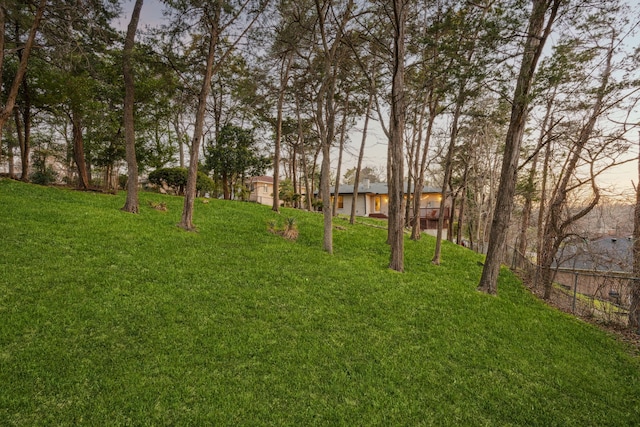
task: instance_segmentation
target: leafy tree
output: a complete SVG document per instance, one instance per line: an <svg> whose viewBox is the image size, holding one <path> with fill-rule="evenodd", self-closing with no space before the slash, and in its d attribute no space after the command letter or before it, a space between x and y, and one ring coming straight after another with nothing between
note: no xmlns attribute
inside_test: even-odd
<svg viewBox="0 0 640 427"><path fill-rule="evenodd" d="M560 140L565 146L566 157L554 188L549 198L549 205L546 211L541 244L538 257L545 300L551 297L553 276L551 269L563 243L573 235L572 225L585 216L598 204L602 192L595 179L601 172L617 163L617 158L628 148L624 138L626 128L615 125L608 117L617 108L628 109L622 102L637 90L637 85L621 78L621 70L638 66L631 53L623 54L623 45L627 15L617 2L607 1L605 7L580 19L576 36L569 37L569 49L561 52L579 65L571 71L571 89L579 85L583 90L566 98L561 104L566 118L562 119L556 132L562 131ZM570 202L579 193L580 207L572 209ZM586 175L580 172L581 166L586 166L589 171Z"/></svg>
<svg viewBox="0 0 640 427"><path fill-rule="evenodd" d="M295 188L291 180L292 179L286 179L282 180L279 190L279 199L283 202L285 206L291 207L300 200L302 194L296 193Z"/></svg>
<svg viewBox="0 0 640 427"><path fill-rule="evenodd" d="M179 226L189 231L196 229L192 222L201 141L204 134L205 116L213 77L221 70L229 56L255 23L268 5L269 1L240 0L228 1L202 2L198 0L179 1L167 0L167 4L174 8L173 13L174 18L172 36L173 40L180 40L180 35L188 32L194 44L191 48L201 52L205 50L206 65L202 71L193 134L191 141L190 153L189 172L182 215Z"/></svg>
<svg viewBox="0 0 640 427"><path fill-rule="evenodd" d="M497 282L506 235L514 203L516 177L521 145L530 101L531 88L538 61L562 3L562 0L534 0L528 26L523 55L516 87L513 99L510 124L507 133L496 206L494 212L487 255L478 289L489 294L497 294Z"/></svg>
<svg viewBox="0 0 640 427"><path fill-rule="evenodd" d="M219 131L216 143L210 143L205 160L205 168L213 174L215 181L221 183L225 200L231 199L233 189L243 184L247 177L262 175L271 164L271 160L265 156L261 155L252 131L233 125L226 125Z"/></svg>
<svg viewBox="0 0 640 427"><path fill-rule="evenodd" d="M47 0L40 0L35 9L28 34L24 45L20 44L16 33L16 44L15 48L18 53L18 64L11 84L7 92L6 96L3 100L4 104L0 110L0 142L2 139L2 128L13 112L20 87L24 87L24 78L27 71L27 66L36 37L46 6ZM3 2L0 6L0 88L2 88L2 80L4 69L5 37L5 33L8 10L7 9L7 3ZM23 163L28 160L28 151L26 146L22 149L23 155ZM22 179L27 181L27 165L23 165L23 174ZM32 5L25 2L23 6L31 7ZM1 143L0 145L0 155L1 153Z"/></svg>
<svg viewBox="0 0 640 427"><path fill-rule="evenodd" d="M187 184L188 171L186 168L176 167L174 168L163 168L152 171L148 176L149 182L159 186L165 184L173 188L177 194L183 194ZM196 187L197 193L201 194L213 191L215 188L215 184L211 178L207 176L204 172L198 170L197 182Z"/></svg>
<svg viewBox="0 0 640 427"><path fill-rule="evenodd" d="M368 179L370 183L378 183L383 181L382 176L383 176L382 172L373 166L366 166L361 169L360 174L360 182L365 179ZM345 184L353 185L355 181L355 177L357 168L354 167L347 170L344 175L343 180Z"/></svg>
<svg viewBox="0 0 640 427"><path fill-rule="evenodd" d="M336 136L336 120L338 80L338 71L341 63L346 57L340 49L343 37L347 31L347 26L352 19L355 7L355 1L349 0L342 4L329 0L315 0L315 6L317 22L317 43L319 54L317 58L318 66L316 70L321 76L315 98L315 118L322 149L322 165L321 170L320 193L323 203L322 207L324 222L323 249L329 253L333 253L333 237L332 206L330 202L330 170L331 166L330 155L331 148Z"/></svg>

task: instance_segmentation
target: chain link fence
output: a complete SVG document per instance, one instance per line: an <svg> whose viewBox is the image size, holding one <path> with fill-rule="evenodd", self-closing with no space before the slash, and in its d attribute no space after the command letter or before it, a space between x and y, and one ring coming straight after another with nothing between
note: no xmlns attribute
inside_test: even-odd
<svg viewBox="0 0 640 427"><path fill-rule="evenodd" d="M570 268L553 268L553 285L549 302L563 310L581 317L591 318L609 324L627 327L633 285L639 282L640 278L634 277L632 273L609 271L599 271ZM544 293L544 287L540 280L543 269L512 247L506 247L503 262L522 277L526 286L534 293L541 297Z"/></svg>

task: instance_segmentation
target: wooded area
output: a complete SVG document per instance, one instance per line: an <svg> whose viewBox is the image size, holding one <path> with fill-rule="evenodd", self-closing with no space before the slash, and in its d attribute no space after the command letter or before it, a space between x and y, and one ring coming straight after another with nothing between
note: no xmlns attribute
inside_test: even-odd
<svg viewBox="0 0 640 427"><path fill-rule="evenodd" d="M558 249L574 235L586 236L575 224L605 199L618 195L599 181L605 171L636 159L640 83L638 37L639 6L632 2L601 0L405 0L360 2L352 0L166 0L150 3L137 0L127 28L120 23L131 3L114 0L3 0L0 5L2 91L0 171L12 178L44 184L65 183L82 189L129 190L125 211L137 212L137 188L153 170L176 166L189 168L181 227L191 231L198 170L212 177L216 185L212 197L241 198L246 178L271 168L274 178L274 210L278 211L281 181L291 182L300 208L322 210L325 220L324 250L332 253L334 202L330 198L348 167L357 189L362 169L385 166L389 188L389 220L390 268L402 271L404 231L411 226L413 239L420 239L419 190L425 183L442 188L442 200L452 205L449 230L443 230L445 210L441 208L435 253L424 258L439 265L441 239L488 250L480 289L495 294L501 248L508 242L534 259L545 273L551 270ZM377 133L387 141L387 155L371 165L369 135ZM145 25L145 8L163 8L163 24ZM352 152L357 160L348 165L345 157ZM549 291L552 277L543 275Z"/></svg>

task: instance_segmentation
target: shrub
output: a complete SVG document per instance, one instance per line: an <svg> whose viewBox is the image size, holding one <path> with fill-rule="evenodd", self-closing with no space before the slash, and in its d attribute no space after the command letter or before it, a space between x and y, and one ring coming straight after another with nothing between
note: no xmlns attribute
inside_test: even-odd
<svg viewBox="0 0 640 427"><path fill-rule="evenodd" d="M282 232L283 237L289 240L296 240L299 234L295 218L291 217L290 217L288 218L287 218L285 227L283 231Z"/></svg>
<svg viewBox="0 0 640 427"><path fill-rule="evenodd" d="M31 182L36 184L43 185L48 185L52 184L56 182L58 178L58 173L53 169L51 165L46 165L45 156L38 153L33 156L33 163L34 171L29 177Z"/></svg>
<svg viewBox="0 0 640 427"><path fill-rule="evenodd" d="M151 172L148 178L149 182L162 187L163 183L172 188L179 194L183 194L187 181L188 172L186 168L174 167L176 168L162 168Z"/></svg>
<svg viewBox="0 0 640 427"><path fill-rule="evenodd" d="M215 184L212 178L211 178L202 171L198 171L196 187L198 194L211 193L215 188Z"/></svg>
<svg viewBox="0 0 640 427"><path fill-rule="evenodd" d="M288 240L297 240L299 233L295 218L290 217L286 219L286 225L281 228L277 226L277 221L273 220L268 221L268 232L279 235L283 237Z"/></svg>
<svg viewBox="0 0 640 427"><path fill-rule="evenodd" d="M162 186L163 182L170 187L175 190L177 194L183 194L187 183L188 175L188 170L185 168L176 167L172 168L163 168L153 171L149 174L148 181L156 185ZM196 189L199 194L202 193L212 192L215 188L215 184L213 180L203 172L198 171L196 186Z"/></svg>
<svg viewBox="0 0 640 427"><path fill-rule="evenodd" d="M52 184L56 182L58 177L58 173L50 166L46 166L43 170L37 170L31 174L30 179L32 183L37 184L44 185L48 185Z"/></svg>
<svg viewBox="0 0 640 427"><path fill-rule="evenodd" d="M118 182L119 188L123 190L126 189L128 180L128 175L124 174L120 174L118 178Z"/></svg>

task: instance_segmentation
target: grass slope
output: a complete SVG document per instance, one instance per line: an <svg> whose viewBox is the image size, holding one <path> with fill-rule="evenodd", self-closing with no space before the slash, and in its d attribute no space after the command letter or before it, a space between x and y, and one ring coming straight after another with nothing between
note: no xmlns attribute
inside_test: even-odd
<svg viewBox="0 0 640 427"><path fill-rule="evenodd" d="M176 227L180 217L182 198L141 193L141 214L133 215L120 211L125 196L83 193L0 180L0 425L411 425L561 425L574 426L637 425L640 420L640 362L606 333L537 302L507 270L501 273L498 298L475 291L480 275L479 256L455 245L444 245L442 266L429 265L434 243L431 238L406 242L406 274L390 271L384 230L336 220L334 256L322 252L322 218L318 215L285 209L280 217L264 205L214 200L197 204L194 219L200 232L188 233ZM267 231L269 220L283 223L286 217L296 217L301 236L293 243ZM153 210L147 202L167 202L168 212Z"/></svg>

